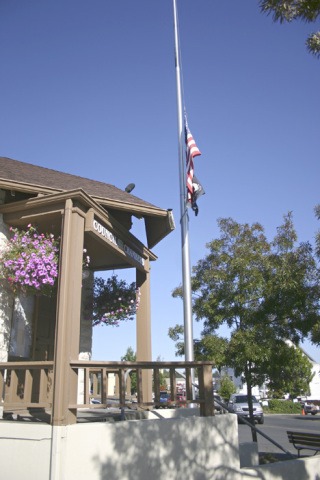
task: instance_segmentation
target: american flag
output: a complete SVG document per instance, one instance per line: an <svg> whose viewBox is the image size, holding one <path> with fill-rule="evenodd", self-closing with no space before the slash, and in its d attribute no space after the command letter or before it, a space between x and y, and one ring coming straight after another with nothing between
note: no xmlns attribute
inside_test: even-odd
<svg viewBox="0 0 320 480"><path fill-rule="evenodd" d="M187 201L191 206L197 216L198 209L196 201L199 196L204 193L203 189L201 185L194 175L194 157L202 155L197 146L191 133L186 122L185 127L186 155L186 177L187 197ZM200 187L201 193L195 190L199 190Z"/></svg>

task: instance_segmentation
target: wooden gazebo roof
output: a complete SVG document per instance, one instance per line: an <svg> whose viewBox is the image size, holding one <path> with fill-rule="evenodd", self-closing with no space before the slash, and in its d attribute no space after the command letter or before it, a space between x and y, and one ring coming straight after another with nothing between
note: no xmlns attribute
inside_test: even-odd
<svg viewBox="0 0 320 480"><path fill-rule="evenodd" d="M101 206L109 212L112 216L130 229L132 215L145 220L146 235L149 249L153 247L174 229L174 223L171 210L162 209L110 184L31 164L0 156L0 188L6 192L4 203L8 203L36 196L62 192L81 188Z"/></svg>

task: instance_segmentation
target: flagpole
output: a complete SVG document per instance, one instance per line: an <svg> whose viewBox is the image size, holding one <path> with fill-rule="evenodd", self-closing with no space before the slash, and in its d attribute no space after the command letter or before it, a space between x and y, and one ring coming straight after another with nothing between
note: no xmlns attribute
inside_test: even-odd
<svg viewBox="0 0 320 480"><path fill-rule="evenodd" d="M189 219L187 209L187 200L186 179L185 162L184 147L185 141L183 117L182 90L181 85L180 62L180 55L177 10L176 0L173 0L174 26L175 50L176 87L177 91L178 130L179 156L180 201L180 211L181 217L180 221L181 229L182 259L182 277L183 295L184 329L185 361L194 361L193 338L192 305L191 286L190 251L189 242Z"/></svg>

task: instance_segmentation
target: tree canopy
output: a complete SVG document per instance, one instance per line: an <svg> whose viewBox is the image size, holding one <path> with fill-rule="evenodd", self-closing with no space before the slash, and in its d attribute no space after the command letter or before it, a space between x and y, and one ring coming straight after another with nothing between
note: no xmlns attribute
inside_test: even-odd
<svg viewBox="0 0 320 480"><path fill-rule="evenodd" d="M314 375L312 372L310 362L300 349L286 343L281 342L277 349L277 343L274 349L271 353L270 357L263 367L269 379L268 388L271 393L273 398L282 398L286 393L290 392L291 397L295 398L300 395L310 395L310 383ZM276 355L272 354L276 351Z"/></svg>
<svg viewBox="0 0 320 480"><path fill-rule="evenodd" d="M226 365L226 350L228 342L227 339L216 335L208 334L210 335L204 335L199 339L194 339L194 356L196 361L209 360L213 361L216 368L220 371L222 367ZM175 325L175 327L169 328L168 334L171 339L176 342L176 356L182 356L185 354L183 337L184 329L182 325Z"/></svg>
<svg viewBox="0 0 320 480"><path fill-rule="evenodd" d="M236 388L233 382L229 377L229 376L225 374L221 377L220 384L219 393L224 400L228 401L230 397L233 393L236 393Z"/></svg>
<svg viewBox="0 0 320 480"><path fill-rule="evenodd" d="M260 3L261 10L263 13L272 14L274 21L289 22L299 19L309 23L316 21L320 14L320 0L261 0ZM317 31L310 34L306 42L306 45L309 52L320 58L320 32Z"/></svg>
<svg viewBox="0 0 320 480"><path fill-rule="evenodd" d="M261 223L241 224L230 218L219 219L220 237L207 244L209 253L193 267L192 281L193 299L193 310L197 321L203 321L202 351L205 351L204 339L211 335L215 336L219 328L224 325L229 327L230 337L224 352L226 365L234 368L236 375L243 375L247 385L250 404L252 386L260 385L273 376L278 377L280 369L267 369L268 362L282 364L281 350L287 350L286 339L296 344L308 335L319 321L319 272L310 243L298 243L291 212L284 217L283 224L277 229L277 233L272 241L268 241ZM181 288L173 292L173 296L182 296ZM295 376L295 366L287 375Z"/></svg>
<svg viewBox="0 0 320 480"><path fill-rule="evenodd" d="M210 253L193 268L192 287L194 294L193 309L197 319L204 321L204 335L212 333L224 323L234 331L245 331L254 336L266 329L272 330L272 337L280 339L287 338L296 343L307 335L319 320L319 271L311 246L308 242L298 244L291 213L284 216L284 222L277 230L277 234L271 242L267 240L263 228L259 223L242 225L229 218L217 221L221 232L220 237L207 244ZM258 324L260 331L254 331Z"/></svg>
<svg viewBox="0 0 320 480"><path fill-rule="evenodd" d="M132 347L128 347L124 356L121 357L121 361L137 362L136 361L136 354L133 349ZM138 391L137 390L137 375L136 371L132 371L129 373L131 384L130 393L133 394Z"/></svg>

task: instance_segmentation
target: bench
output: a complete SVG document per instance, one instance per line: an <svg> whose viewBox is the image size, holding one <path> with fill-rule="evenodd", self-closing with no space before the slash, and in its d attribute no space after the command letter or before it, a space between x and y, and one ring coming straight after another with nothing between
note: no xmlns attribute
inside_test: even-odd
<svg viewBox="0 0 320 480"><path fill-rule="evenodd" d="M292 443L294 447L298 450L298 456L300 456L300 451L305 449L315 451L314 456L320 451L320 434L316 433L295 432L291 431L287 431L288 438L290 443Z"/></svg>

